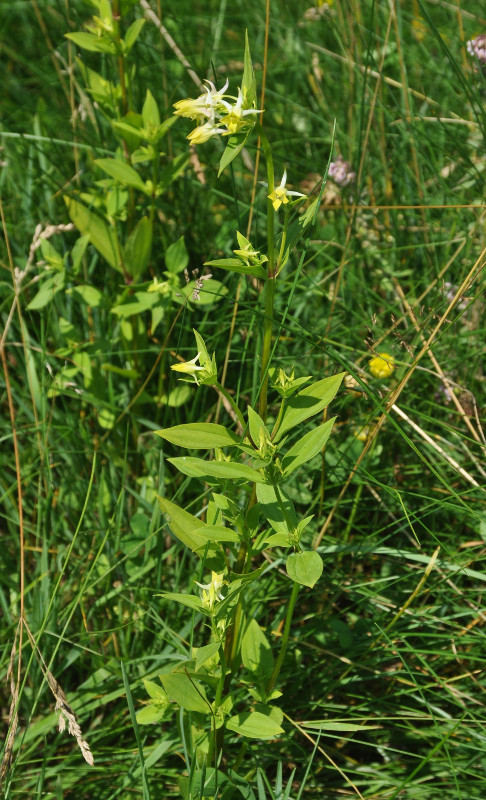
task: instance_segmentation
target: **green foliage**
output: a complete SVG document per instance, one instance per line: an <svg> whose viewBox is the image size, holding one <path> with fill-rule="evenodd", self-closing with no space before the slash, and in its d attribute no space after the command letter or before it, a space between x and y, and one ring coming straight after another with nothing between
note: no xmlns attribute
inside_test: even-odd
<svg viewBox="0 0 486 800"><path fill-rule="evenodd" d="M264 800L338 796L483 799L482 610L484 603L484 445L480 426L484 392L484 273L481 260L485 125L482 66L464 45L481 31L481 18L452 4L281 3L265 30L263 4L182 4L163 13L161 28L136 0L73 2L66 5L12 3L2 21L1 224L0 335L2 610L1 666L19 691L17 732L9 678L2 694L4 756L14 744L2 789L6 797L74 796L105 800L128 796ZM233 111L234 133L204 137L203 122L174 115L173 103L192 94L195 74L209 77ZM84 760L77 738L57 731L56 682L62 689L94 757L94 768ZM283 204L268 218L269 156L278 182L287 171ZM377 379L367 363L386 351L396 367ZM193 363L184 385L168 367ZM16 636L22 613L33 638ZM216 122L226 128L226 105Z"/></svg>

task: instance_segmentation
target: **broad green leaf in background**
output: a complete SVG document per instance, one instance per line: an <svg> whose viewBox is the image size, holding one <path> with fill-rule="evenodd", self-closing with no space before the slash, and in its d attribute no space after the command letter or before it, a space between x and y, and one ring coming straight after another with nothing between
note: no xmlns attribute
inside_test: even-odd
<svg viewBox="0 0 486 800"><path fill-rule="evenodd" d="M43 280L39 290L27 306L27 310L40 310L50 303L56 293L64 288L65 280L65 275L64 271L61 271L49 276Z"/></svg>
<svg viewBox="0 0 486 800"><path fill-rule="evenodd" d="M239 542L241 538L236 532L229 528L227 528L221 525L207 525L203 528L198 530L198 536L199 533L210 541L217 542Z"/></svg>
<svg viewBox="0 0 486 800"><path fill-rule="evenodd" d="M257 265L245 265L241 259L233 258L225 258L223 259L218 259L204 262L204 266L209 266L218 267L225 270L239 273L259 278L265 281L267 274L261 266Z"/></svg>
<svg viewBox="0 0 486 800"><path fill-rule="evenodd" d="M245 34L245 42L244 65L241 88L244 100L244 108L252 108L256 102L256 80L253 67L250 50L248 32L246 29Z"/></svg>
<svg viewBox="0 0 486 800"><path fill-rule="evenodd" d="M86 250L86 248L89 243L89 235L85 235L78 238L71 250L71 257L74 273L78 272L81 264L82 259Z"/></svg>
<svg viewBox="0 0 486 800"><path fill-rule="evenodd" d="M221 157L218 174L218 178L223 171L237 156L241 151L245 144L251 131L249 128L249 130L241 133L234 134L228 137L226 147Z"/></svg>
<svg viewBox="0 0 486 800"><path fill-rule="evenodd" d="M184 170L190 158L190 152L182 152L182 153L174 157L172 161L165 167L161 170L157 190L159 194L162 194L169 186Z"/></svg>
<svg viewBox="0 0 486 800"><path fill-rule="evenodd" d="M337 392L341 383L345 373L344 372L321 380L305 388L288 399L285 406L281 423L274 440L276 442L287 432L294 428L303 421L323 410L332 400Z"/></svg>
<svg viewBox="0 0 486 800"><path fill-rule="evenodd" d="M325 423L317 427L306 434L300 439L296 443L285 455L282 459L282 466L284 471L284 475L287 476L300 466L309 461L321 451L325 445L330 435L336 416Z"/></svg>
<svg viewBox="0 0 486 800"><path fill-rule="evenodd" d="M294 536L298 523L295 508L291 498L287 496L284 490L279 486L277 495L277 489L273 486L268 484L262 485L257 485L257 497L262 509L263 514L265 518L274 530L279 534L289 537Z"/></svg>
<svg viewBox="0 0 486 800"><path fill-rule="evenodd" d="M95 287L88 285L79 285L73 287L72 292L76 295L87 305L94 308L100 305L103 297L101 292Z"/></svg>
<svg viewBox="0 0 486 800"><path fill-rule="evenodd" d="M198 280L194 280L181 287L179 293L181 302L186 298L201 306L210 306L228 294L229 289L219 281L214 279L205 279L201 284Z"/></svg>
<svg viewBox="0 0 486 800"><path fill-rule="evenodd" d="M287 572L290 578L295 582L312 588L320 578L323 570L323 562L321 556L315 551L306 551L299 553L294 553L287 558L286 565Z"/></svg>
<svg viewBox="0 0 486 800"><path fill-rule="evenodd" d="M101 159L95 159L94 163L111 177L121 182L146 193L147 189L142 179L135 169L125 162L115 158L103 158Z"/></svg>
<svg viewBox="0 0 486 800"><path fill-rule="evenodd" d="M212 642L205 646L197 648L195 658L195 671L197 672L200 667L204 665L208 661L214 657L218 652L221 646L221 642Z"/></svg>
<svg viewBox="0 0 486 800"><path fill-rule="evenodd" d="M179 539L194 552L206 549L208 539L197 534L197 530L205 525L202 521L191 514L165 498L159 496L158 499L161 510L170 516L170 528L174 534Z"/></svg>
<svg viewBox="0 0 486 800"><path fill-rule="evenodd" d="M208 613L203 606L201 598L196 595L172 592L165 592L154 595L179 603L196 611L200 611L204 613Z"/></svg>
<svg viewBox="0 0 486 800"><path fill-rule="evenodd" d="M268 431L263 421L256 411L250 406L248 406L248 411L249 431L254 444L258 449L260 441L260 432L266 433L269 439Z"/></svg>
<svg viewBox="0 0 486 800"><path fill-rule="evenodd" d="M259 739L272 739L284 732L280 725L269 715L254 711L256 712L244 712L234 716L229 719L226 724L226 728L248 738Z"/></svg>
<svg viewBox="0 0 486 800"><path fill-rule="evenodd" d="M178 705L186 710L207 714L211 714L211 708L206 698L206 694L203 686L198 682L184 673L175 672L165 674L160 674L159 677L170 700L175 701Z"/></svg>
<svg viewBox="0 0 486 800"><path fill-rule="evenodd" d="M90 241L106 261L115 269L119 272L123 273L123 269L121 265L121 252L115 229L110 227L100 214L96 213L83 204L66 195L65 200L70 218L81 234L89 236Z"/></svg>
<svg viewBox="0 0 486 800"><path fill-rule="evenodd" d="M241 438L221 425L212 423L189 423L155 431L155 434L175 445L192 449L209 449L217 447L224 447L236 445L240 442Z"/></svg>
<svg viewBox="0 0 486 800"><path fill-rule="evenodd" d="M143 123L147 132L156 128L160 125L160 116L157 104L149 88L147 90L145 99L142 110Z"/></svg>
<svg viewBox="0 0 486 800"><path fill-rule="evenodd" d="M131 232L126 242L124 256L124 264L126 272L132 277L135 282L139 280L147 266L151 255L152 243L152 225L147 217L142 217Z"/></svg>
<svg viewBox="0 0 486 800"><path fill-rule="evenodd" d="M179 471L186 475L193 477L199 477L204 479L213 478L220 480L245 480L257 483L265 483L265 477L258 471L253 469L247 465L224 461L206 461L202 459L187 457L176 457L168 459Z"/></svg>
<svg viewBox="0 0 486 800"><path fill-rule="evenodd" d="M179 239L168 247L165 253L165 262L167 271L173 274L176 274L183 271L188 266L189 260L189 254L188 254L183 235Z"/></svg>
<svg viewBox="0 0 486 800"><path fill-rule="evenodd" d="M255 619L251 619L246 628L241 645L241 658L246 669L250 672L256 675L259 679L263 680L271 675L274 665L274 659L271 647L263 631L258 623Z"/></svg>
<svg viewBox="0 0 486 800"><path fill-rule="evenodd" d="M97 35L85 32L75 32L64 34L64 36L78 46L89 51L96 52L102 52L109 53L114 55L116 51L115 45L107 36L97 36Z"/></svg>
<svg viewBox="0 0 486 800"><path fill-rule="evenodd" d="M135 43L146 21L146 18L138 18L130 25L125 34L124 40L125 42L125 48L127 53L129 52Z"/></svg>

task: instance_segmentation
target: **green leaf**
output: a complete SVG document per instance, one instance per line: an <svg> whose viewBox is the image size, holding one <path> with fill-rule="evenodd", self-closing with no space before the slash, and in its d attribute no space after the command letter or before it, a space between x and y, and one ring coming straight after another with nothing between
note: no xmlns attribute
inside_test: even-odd
<svg viewBox="0 0 486 800"><path fill-rule="evenodd" d="M263 421L256 411L248 405L249 431L254 444L258 449L260 440L260 431L266 432L267 430L265 425Z"/></svg>
<svg viewBox="0 0 486 800"><path fill-rule="evenodd" d="M145 18L139 18L132 23L127 30L124 38L126 51L128 53L131 49L135 43L146 21Z"/></svg>
<svg viewBox="0 0 486 800"><path fill-rule="evenodd" d="M177 457L168 459L179 471L186 475L193 477L199 477L205 480L209 478L215 478L219 480L240 480L250 481L256 483L265 483L265 477L259 472L247 465L224 461L206 461L202 459L190 457Z"/></svg>
<svg viewBox="0 0 486 800"><path fill-rule="evenodd" d="M159 182L157 189L159 194L163 193L169 186L184 170L190 157L190 152L183 152L174 158L167 167L161 170Z"/></svg>
<svg viewBox="0 0 486 800"><path fill-rule="evenodd" d="M200 667L204 665L208 661L218 652L221 646L220 642L213 642L205 646L198 648L196 653L195 660L195 671L197 672Z"/></svg>
<svg viewBox="0 0 486 800"><path fill-rule="evenodd" d="M158 496L159 505L162 511L170 516L170 528L175 536L194 552L205 551L208 539L198 534L198 530L206 525L200 520L167 499Z"/></svg>
<svg viewBox="0 0 486 800"><path fill-rule="evenodd" d="M139 125L143 123L141 115L134 114L133 112L129 112L121 121L112 120L112 126L116 133L125 141L131 153L137 147L144 136L144 132Z"/></svg>
<svg viewBox="0 0 486 800"><path fill-rule="evenodd" d="M133 187L141 191L146 192L145 184L139 174L127 163L118 159L112 158L104 158L100 159L95 159L94 163L115 180Z"/></svg>
<svg viewBox="0 0 486 800"><path fill-rule="evenodd" d="M165 714L166 710L155 703L150 703L136 713L136 719L139 725L148 725L156 723L162 720Z"/></svg>
<svg viewBox="0 0 486 800"><path fill-rule="evenodd" d="M320 578L323 570L323 562L321 556L315 551L305 551L307 552L296 553L289 556L286 562L286 569L290 578L295 582L312 588Z"/></svg>
<svg viewBox="0 0 486 800"><path fill-rule="evenodd" d="M152 94L149 89L147 89L144 104L142 110L142 116L144 125L148 132L152 129L152 130L160 125L160 116L157 104Z"/></svg>
<svg viewBox="0 0 486 800"><path fill-rule="evenodd" d="M221 425L212 423L189 423L155 431L155 434L175 445L192 449L209 449L219 447L225 447L239 444L241 438Z"/></svg>
<svg viewBox="0 0 486 800"><path fill-rule="evenodd" d="M56 293L60 291L64 287L65 277L64 271L61 271L43 280L39 290L27 306L27 310L39 310L43 308L51 302Z"/></svg>
<svg viewBox="0 0 486 800"><path fill-rule="evenodd" d="M226 728L248 738L261 739L272 739L284 732L280 725L270 716L259 712L245 712L234 716L227 720L226 724Z"/></svg>
<svg viewBox="0 0 486 800"><path fill-rule="evenodd" d="M155 293L143 292L135 292L134 296L134 300L116 305L111 308L111 312L119 317L119 318L124 319L141 314L151 308L158 303L159 299Z"/></svg>
<svg viewBox="0 0 486 800"><path fill-rule="evenodd" d="M261 266L255 265L253 266L244 264L240 259L234 258L227 258L225 259L220 259L204 262L204 266L214 266L225 270L252 276L265 280L267 278L267 274Z"/></svg>
<svg viewBox="0 0 486 800"><path fill-rule="evenodd" d="M278 487L278 491L273 485L257 485L257 498L261 505L263 515L270 525L278 534L282 534L288 537L292 537L295 533L298 524L295 508L291 498L287 496L282 488Z"/></svg>
<svg viewBox="0 0 486 800"><path fill-rule="evenodd" d="M198 596L189 594L170 592L160 593L155 595L178 603L197 611L206 612L202 604L202 600Z"/></svg>
<svg viewBox="0 0 486 800"><path fill-rule="evenodd" d="M274 665L274 659L271 647L262 629L255 619L251 619L245 631L241 645L241 658L246 669L263 680L271 675Z"/></svg>
<svg viewBox="0 0 486 800"><path fill-rule="evenodd" d="M78 238L71 250L71 258L74 272L77 273L78 271L87 246L89 242L89 236L85 235Z"/></svg>
<svg viewBox="0 0 486 800"><path fill-rule="evenodd" d="M185 244L183 235L179 239L168 247L165 253L165 262L167 271L173 274L176 274L183 271L187 266L189 262L189 256Z"/></svg>
<svg viewBox="0 0 486 800"><path fill-rule="evenodd" d="M229 289L219 281L214 279L207 279L202 282L202 288L198 280L191 281L180 289L180 298L186 297L201 306L210 306L228 294ZM194 293L197 288L197 299L194 297Z"/></svg>
<svg viewBox="0 0 486 800"><path fill-rule="evenodd" d="M320 453L329 438L336 416L325 423L312 430L301 438L285 455L282 460L282 466L286 477L303 464L309 461L319 453Z"/></svg>
<svg viewBox="0 0 486 800"><path fill-rule="evenodd" d="M234 160L241 151L245 144L251 131L251 128L247 131L229 136L226 147L221 157L218 174L218 178L224 169Z"/></svg>
<svg viewBox="0 0 486 800"><path fill-rule="evenodd" d="M115 229L110 227L100 214L94 212L81 203L69 197L65 197L65 201L67 206L69 215L72 221L81 234L89 236L90 241L106 261L115 269L123 274L123 269L121 265L120 248Z"/></svg>
<svg viewBox="0 0 486 800"><path fill-rule="evenodd" d="M75 32L64 34L64 36L78 46L89 51L96 52L103 52L115 54L116 50L114 43L109 38L105 36L100 37L94 34L83 32Z"/></svg>
<svg viewBox="0 0 486 800"><path fill-rule="evenodd" d="M241 537L234 531L221 525L206 525L203 529L199 529L199 533L210 541L219 542L240 542Z"/></svg>
<svg viewBox="0 0 486 800"><path fill-rule="evenodd" d="M78 295L85 304L94 308L99 306L101 304L103 296L101 292L93 286L87 285L81 285L73 287L73 294Z"/></svg>
<svg viewBox="0 0 486 800"><path fill-rule="evenodd" d="M143 679L144 686L148 694L153 700L164 701L167 699L166 693L165 692L161 685L147 679Z"/></svg>
<svg viewBox="0 0 486 800"><path fill-rule="evenodd" d="M151 255L152 243L152 225L147 217L142 217L131 232L125 245L124 262L126 272L137 282L145 270L148 264Z"/></svg>
<svg viewBox="0 0 486 800"><path fill-rule="evenodd" d="M293 429L303 421L323 410L331 402L338 390L345 373L344 372L321 380L305 388L287 400L283 414L282 421L274 440L276 442L287 432Z"/></svg>
<svg viewBox="0 0 486 800"><path fill-rule="evenodd" d="M251 56L247 29L245 32L245 42L244 67L241 87L244 100L244 108L252 107L256 101L256 81Z"/></svg>
<svg viewBox="0 0 486 800"><path fill-rule="evenodd" d="M202 685L184 673L170 673L158 675L170 700L174 701L181 707L186 710L207 714L211 714L211 707L207 701L205 691Z"/></svg>

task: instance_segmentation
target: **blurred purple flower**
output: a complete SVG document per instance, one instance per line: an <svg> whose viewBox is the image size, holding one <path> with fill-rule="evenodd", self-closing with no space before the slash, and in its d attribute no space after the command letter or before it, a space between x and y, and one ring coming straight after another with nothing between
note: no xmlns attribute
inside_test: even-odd
<svg viewBox="0 0 486 800"><path fill-rule="evenodd" d="M470 54L471 55L476 58L480 65L482 66L486 65L486 34L481 34L474 39L467 42L467 49Z"/></svg>
<svg viewBox="0 0 486 800"><path fill-rule="evenodd" d="M328 176L339 186L344 187L350 184L356 179L356 173L352 169L351 164L343 159L341 155L339 155L336 161L330 163L329 167Z"/></svg>

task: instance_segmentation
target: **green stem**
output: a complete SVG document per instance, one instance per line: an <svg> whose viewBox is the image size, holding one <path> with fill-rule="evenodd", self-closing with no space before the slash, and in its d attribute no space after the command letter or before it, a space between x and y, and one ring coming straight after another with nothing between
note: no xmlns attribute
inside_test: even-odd
<svg viewBox="0 0 486 800"><path fill-rule="evenodd" d="M279 675L285 656L289 638L292 619L300 587L300 584L294 582L291 595L289 601L280 651L267 687L267 695L271 692Z"/></svg>
<svg viewBox="0 0 486 800"><path fill-rule="evenodd" d="M261 384L259 404L259 413L262 419L266 422L267 408L268 370L271 347L275 290L275 280L276 276L275 265L274 220L274 208L271 200L267 196L267 279L265 289L265 312L261 370ZM258 131L264 154L267 172L268 196L273 193L275 186L273 159L270 143L261 125L257 123L256 127Z"/></svg>
<svg viewBox="0 0 486 800"><path fill-rule="evenodd" d="M244 418L242 413L233 399L226 389L217 381L214 385L215 390L226 398L238 419L243 430L245 430L247 426Z"/></svg>
<svg viewBox="0 0 486 800"><path fill-rule="evenodd" d="M273 325L273 316L275 292L275 278L269 278L266 281L265 294L264 330L263 337L262 356L261 367L261 385L259 401L259 414L263 421L266 422L267 410L268 378L268 369L270 360Z"/></svg>
<svg viewBox="0 0 486 800"><path fill-rule="evenodd" d="M289 217L289 212L287 207L284 207L284 224L281 243L275 270L277 276L282 268L282 263L284 256L287 236Z"/></svg>

